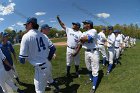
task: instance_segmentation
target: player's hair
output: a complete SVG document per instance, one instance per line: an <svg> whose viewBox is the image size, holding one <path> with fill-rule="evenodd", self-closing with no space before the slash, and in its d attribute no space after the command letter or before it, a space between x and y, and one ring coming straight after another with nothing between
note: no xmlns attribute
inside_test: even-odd
<svg viewBox="0 0 140 93"><path fill-rule="evenodd" d="M93 29L93 25L90 24L90 28Z"/></svg>
<svg viewBox="0 0 140 93"><path fill-rule="evenodd" d="M37 29L38 30L39 29L39 25L37 24L32 23L32 27L33 29Z"/></svg>

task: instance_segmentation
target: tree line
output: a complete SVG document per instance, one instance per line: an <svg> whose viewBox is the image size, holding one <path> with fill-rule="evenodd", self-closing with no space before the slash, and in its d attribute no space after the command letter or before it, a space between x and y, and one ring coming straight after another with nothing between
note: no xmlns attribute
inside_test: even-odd
<svg viewBox="0 0 140 93"><path fill-rule="evenodd" d="M132 24L128 25L124 24L125 25L116 24L114 27L114 29L118 29L121 30L122 33L127 36L127 35L133 37L138 38L136 39L140 39L140 29L138 25L136 24ZM13 43L20 43L21 40L23 35L27 32L22 30L17 31L13 30L6 28L8 29L3 30L5 31L3 32L1 32L0 38L4 32L5 33L5 32L9 34L9 40ZM52 28L49 33L48 37L51 38L59 38L66 37L66 34L64 30L59 30L55 28ZM98 26L94 26L95 29L99 32L101 31L103 27L106 27L107 29L107 26L99 25ZM81 28L80 30L83 32L84 32L84 29ZM108 32L105 33L108 34Z"/></svg>

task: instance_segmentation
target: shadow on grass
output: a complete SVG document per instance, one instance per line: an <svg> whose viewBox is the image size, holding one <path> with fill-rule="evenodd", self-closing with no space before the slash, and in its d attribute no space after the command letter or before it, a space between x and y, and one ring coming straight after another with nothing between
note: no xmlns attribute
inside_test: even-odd
<svg viewBox="0 0 140 93"><path fill-rule="evenodd" d="M63 76L65 77L59 77L54 79L56 80L58 85L65 85L65 88L61 88L60 91L60 93L77 93L77 91L80 85L78 84L74 84L70 85L71 82L73 82L73 78L75 78L75 76L71 76L69 77Z"/></svg>
<svg viewBox="0 0 140 93"><path fill-rule="evenodd" d="M79 74L85 75L88 74L89 70L88 72L87 68L82 68L79 70Z"/></svg>
<svg viewBox="0 0 140 93"><path fill-rule="evenodd" d="M100 84L102 79L104 75L103 70L99 70L98 80L96 90L98 88L99 84Z"/></svg>
<svg viewBox="0 0 140 93"><path fill-rule="evenodd" d="M24 93L35 93L35 86L33 84L29 84L21 82L20 85L26 87L26 89L24 89Z"/></svg>

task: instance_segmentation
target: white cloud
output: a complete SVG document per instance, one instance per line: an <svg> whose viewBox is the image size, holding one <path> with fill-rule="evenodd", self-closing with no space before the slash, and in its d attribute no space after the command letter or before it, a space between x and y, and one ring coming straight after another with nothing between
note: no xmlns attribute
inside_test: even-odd
<svg viewBox="0 0 140 93"><path fill-rule="evenodd" d="M96 15L98 16L96 17L102 18L106 18L110 17L110 14L104 13L100 13Z"/></svg>
<svg viewBox="0 0 140 93"><path fill-rule="evenodd" d="M4 21L4 18L0 18L0 22Z"/></svg>
<svg viewBox="0 0 140 93"><path fill-rule="evenodd" d="M15 23L19 26L24 27L23 23L24 24L25 23L18 21L20 22Z"/></svg>
<svg viewBox="0 0 140 93"><path fill-rule="evenodd" d="M14 24L10 26L14 27L17 25Z"/></svg>
<svg viewBox="0 0 140 93"><path fill-rule="evenodd" d="M49 22L53 23L56 23L56 20L52 20Z"/></svg>
<svg viewBox="0 0 140 93"><path fill-rule="evenodd" d="M9 0L10 4L12 1L13 0Z"/></svg>
<svg viewBox="0 0 140 93"><path fill-rule="evenodd" d="M8 29L13 30L15 29L12 27L8 27Z"/></svg>
<svg viewBox="0 0 140 93"><path fill-rule="evenodd" d="M47 14L44 12L36 12L35 15L39 16Z"/></svg>
<svg viewBox="0 0 140 93"><path fill-rule="evenodd" d="M44 23L45 21L44 20L40 20L40 23Z"/></svg>
<svg viewBox="0 0 140 93"><path fill-rule="evenodd" d="M14 6L17 4L13 3L10 3L10 4L6 6L0 5L0 15L8 15L13 13L14 11Z"/></svg>
<svg viewBox="0 0 140 93"><path fill-rule="evenodd" d="M56 22L55 18L50 18L50 22L52 23L56 23Z"/></svg>

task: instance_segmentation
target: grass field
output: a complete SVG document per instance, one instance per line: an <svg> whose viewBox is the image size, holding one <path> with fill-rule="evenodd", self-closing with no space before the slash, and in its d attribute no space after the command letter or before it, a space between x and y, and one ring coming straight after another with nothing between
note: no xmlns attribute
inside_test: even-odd
<svg viewBox="0 0 140 93"><path fill-rule="evenodd" d="M105 74L106 72L107 67L103 68L100 64L99 79L98 86L96 92L97 93L140 93L140 62L139 58L140 48L140 42L137 42L137 46L127 49L123 54L120 61L121 63L121 65L118 64L113 70L109 76L104 76L104 72ZM66 48L65 46L60 46L55 48L57 48L56 55L58 56L52 61L53 69L53 77L58 80L58 84L60 85L61 91L60 93L89 93L89 92L91 88L91 83L90 83L87 85L85 85L86 80L88 80L87 70L86 69L84 61L84 53L83 49L80 53L81 60L80 67L80 73L81 77L79 78L71 77L73 78L67 78L65 77L66 71L66 64L65 60ZM34 70L32 66L27 62L23 65L19 63L14 63L16 64L16 68L19 75L20 80L23 82L23 85L19 87L25 90L25 93L35 93L34 90L33 80L34 74ZM17 53L17 56L19 53L19 46L15 46L15 49ZM72 66L71 72L73 76L75 71L74 66ZM46 90L46 93L52 93L52 91L54 88L52 86L52 90Z"/></svg>

